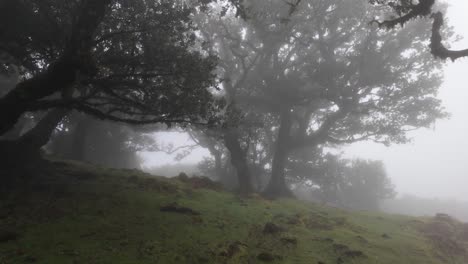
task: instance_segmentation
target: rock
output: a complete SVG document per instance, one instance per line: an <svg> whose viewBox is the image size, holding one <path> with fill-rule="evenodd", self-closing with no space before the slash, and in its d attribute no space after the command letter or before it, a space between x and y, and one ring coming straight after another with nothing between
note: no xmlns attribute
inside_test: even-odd
<svg viewBox="0 0 468 264"><path fill-rule="evenodd" d="M271 254L266 252L261 252L263 253L260 253L257 257L258 260L266 262L271 262L275 260L275 256Z"/></svg>
<svg viewBox="0 0 468 264"><path fill-rule="evenodd" d="M285 229L273 223L269 222L265 224L263 231L264 234L274 234L285 231L283 230Z"/></svg>
<svg viewBox="0 0 468 264"><path fill-rule="evenodd" d="M369 242L367 239L361 236L356 236L356 239L362 244L368 244Z"/></svg>
<svg viewBox="0 0 468 264"><path fill-rule="evenodd" d="M228 258L232 258L234 255L238 254L243 251L246 247L244 244L238 241L234 241L236 242L231 243L225 250L220 253L220 255Z"/></svg>

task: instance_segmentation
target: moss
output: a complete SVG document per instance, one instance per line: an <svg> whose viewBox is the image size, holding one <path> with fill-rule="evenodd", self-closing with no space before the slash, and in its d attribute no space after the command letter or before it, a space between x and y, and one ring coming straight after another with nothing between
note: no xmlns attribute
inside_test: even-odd
<svg viewBox="0 0 468 264"><path fill-rule="evenodd" d="M0 201L0 212L7 209L9 214L0 214L0 230L14 230L15 237L0 243L0 263L23 263L32 261L36 263L196 263L340 263L422 263L426 264L441 263L441 259L450 259L450 263L468 263L464 255L447 256L447 252L436 247L421 227L421 223L431 223L428 219L394 216L368 212L348 212L289 199L270 201L257 196L239 198L235 195L221 190L209 182L191 181L156 177L134 170L114 170L73 162L55 161L55 171L40 183L41 189L23 186L12 191ZM173 205L177 212L197 212L193 213L176 213L160 211L164 206ZM265 226L281 227L281 232L265 232ZM460 224L460 230L466 227Z"/></svg>

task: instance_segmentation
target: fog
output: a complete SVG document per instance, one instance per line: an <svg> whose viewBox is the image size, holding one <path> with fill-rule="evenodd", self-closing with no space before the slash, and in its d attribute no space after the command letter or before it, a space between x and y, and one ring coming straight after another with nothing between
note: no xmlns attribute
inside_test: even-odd
<svg viewBox="0 0 468 264"><path fill-rule="evenodd" d="M468 85L466 79L466 75L468 68L468 59L462 59L454 63L448 62L444 68L445 81L440 90L440 96L445 107L451 115L450 119L438 121L431 130L423 130L411 133L415 141L411 144L387 148L380 145L366 143L356 144L345 149L347 155L384 160L389 174L395 183L400 194L411 194L428 198L444 198L468 201L468 194L466 190L468 183L468 139L465 134L468 129L467 117L468 113L468 108L466 104L468 97ZM468 9L468 2L461 0L450 0L448 12L449 21L459 35L465 38L460 41L452 44L454 48L462 48L468 46L468 21L465 16Z"/></svg>
<svg viewBox="0 0 468 264"><path fill-rule="evenodd" d="M468 84L468 1L462 0L20 0L0 0L0 264L7 263L298 263L441 263L468 264Z"/></svg>
<svg viewBox="0 0 468 264"><path fill-rule="evenodd" d="M448 119L437 121L431 129L422 129L410 133L413 140L411 143L387 147L380 144L369 142L354 143L341 149L346 157L371 159L384 161L388 173L395 185L399 196L412 195L422 198L434 199L468 201L467 187L468 183L468 138L465 133L468 129L467 115L468 87L466 76L468 65L468 59L463 58L454 62L448 61L444 67L444 82L439 91L439 96L443 101L443 105L451 115ZM448 23L453 26L456 34L463 38L450 44L453 49L462 49L468 45L468 21L465 14L468 9L468 2L461 0L450 0L448 11ZM175 161L174 156L163 153L141 153L144 160L143 167L148 168L171 164L182 163L195 164L210 155L206 149L200 148L181 161ZM177 133L161 132L154 135L159 140L177 145L184 145L191 144L190 138L183 133ZM432 211L444 210L439 207Z"/></svg>

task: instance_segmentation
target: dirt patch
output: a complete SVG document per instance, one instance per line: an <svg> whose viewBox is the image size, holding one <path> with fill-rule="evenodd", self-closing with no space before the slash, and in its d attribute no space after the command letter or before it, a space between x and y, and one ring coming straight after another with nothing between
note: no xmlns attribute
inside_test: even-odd
<svg viewBox="0 0 468 264"><path fill-rule="evenodd" d="M347 246L342 244L333 244L333 249L335 253L339 256L337 260L337 264L346 263L348 262L344 260L348 260L358 258L367 258L367 255L363 252L359 250L355 250L351 249Z"/></svg>
<svg viewBox="0 0 468 264"><path fill-rule="evenodd" d="M365 238L361 236L356 236L356 240L361 244L369 244L369 241Z"/></svg>
<svg viewBox="0 0 468 264"><path fill-rule="evenodd" d="M271 262L282 258L278 255L274 255L270 253L267 252L263 252L258 255L257 254L257 259L263 262Z"/></svg>
<svg viewBox="0 0 468 264"><path fill-rule="evenodd" d="M335 221L329 219L326 217L319 214L311 214L307 215L299 214L295 214L295 215L288 217L286 223L292 225L300 225L310 229L331 230L336 225L338 224L334 222ZM340 225L344 223L345 219L339 218Z"/></svg>
<svg viewBox="0 0 468 264"><path fill-rule="evenodd" d="M343 251L342 257L349 258L362 258L367 256L361 251L357 250L349 250L344 252Z"/></svg>
<svg viewBox="0 0 468 264"><path fill-rule="evenodd" d="M391 236L385 233L384 234L383 233L381 237L385 239L391 239Z"/></svg>
<svg viewBox="0 0 468 264"><path fill-rule="evenodd" d="M436 250L446 256L458 256L462 255L464 256L468 255L468 252L463 242L462 243L463 224L448 215L444 214L437 214L435 217L425 224L422 228L422 232L430 239Z"/></svg>
<svg viewBox="0 0 468 264"><path fill-rule="evenodd" d="M197 216L201 214L200 213L190 208L186 207L179 206L176 204L168 204L170 205L162 206L160 209L161 212L169 212L182 214L189 215L193 215Z"/></svg>
<svg viewBox="0 0 468 264"><path fill-rule="evenodd" d="M288 245L294 245L294 246L298 244L297 238L293 237L283 237L280 239L283 244Z"/></svg>
<svg viewBox="0 0 468 264"><path fill-rule="evenodd" d="M236 241L228 245L226 249L222 251L221 252L219 255L224 257L231 258L245 250L246 247L248 247L244 244L238 241Z"/></svg>
<svg viewBox="0 0 468 264"><path fill-rule="evenodd" d="M343 253L347 251L349 251L349 247L345 245L341 244L333 244L333 249L335 253L339 253L339 254Z"/></svg>

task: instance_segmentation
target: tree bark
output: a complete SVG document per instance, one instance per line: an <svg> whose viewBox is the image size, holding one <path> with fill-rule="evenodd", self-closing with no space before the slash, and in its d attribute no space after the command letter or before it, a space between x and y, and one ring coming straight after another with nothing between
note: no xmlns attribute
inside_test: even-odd
<svg viewBox="0 0 468 264"><path fill-rule="evenodd" d="M286 184L285 177L285 168L287 164L289 154L289 150L290 134L292 123L291 116L288 108L282 111L280 118L280 125L278 134L277 139L275 145L275 152L273 158L272 165L272 169L270 181L267 187L264 192L264 196L270 198L293 197L292 193Z"/></svg>
<svg viewBox="0 0 468 264"><path fill-rule="evenodd" d="M39 121L37 125L22 136L17 140L17 144L25 149L38 150L42 147L47 144L51 136L55 129L65 116L68 114L69 110L65 109L53 109L43 118Z"/></svg>
<svg viewBox="0 0 468 264"><path fill-rule="evenodd" d="M239 192L243 195L251 193L253 190L251 179L251 175L247 161L247 156L244 150L241 148L238 131L232 128L225 131L224 135L224 139L226 147L229 150L231 163L236 170L239 184Z"/></svg>
<svg viewBox="0 0 468 264"><path fill-rule="evenodd" d="M61 109L55 109L47 113L45 117L40 120L37 125L22 136L19 139L10 141L4 141L0 142L0 158L9 166L14 167L31 165L28 163L35 163L35 161L40 160L40 149L46 144L47 144L54 130L61 121L67 114L69 110Z"/></svg>

